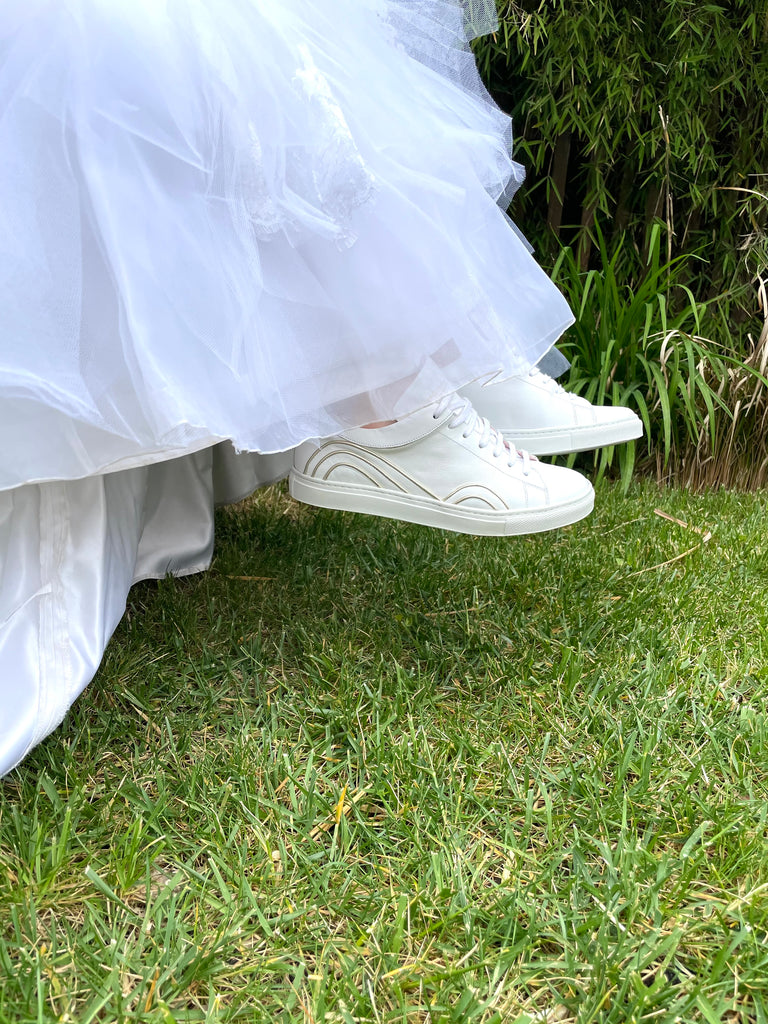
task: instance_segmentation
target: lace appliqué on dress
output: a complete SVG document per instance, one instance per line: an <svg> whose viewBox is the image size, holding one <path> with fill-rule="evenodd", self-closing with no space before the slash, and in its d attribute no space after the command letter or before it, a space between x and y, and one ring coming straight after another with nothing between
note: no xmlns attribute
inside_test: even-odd
<svg viewBox="0 0 768 1024"><path fill-rule="evenodd" d="M281 175L272 185L268 168L269 140L262 140L253 121L247 125L251 143L239 153L238 172L246 214L256 238L267 241L283 230L293 235L301 232L302 222L310 219L312 230L328 234L342 249L351 246L357 238L350 224L355 210L372 200L376 190L375 179L360 153L346 118L327 78L316 65L307 45L298 47L302 65L296 72L294 80L299 89L306 112L306 137L303 144L286 149Z"/></svg>
<svg viewBox="0 0 768 1024"><path fill-rule="evenodd" d="M286 218L281 212L269 187L265 172L262 146L254 124L250 123L248 127L251 143L240 168L241 181L246 212L257 238L261 240L268 240L279 232L285 226Z"/></svg>
<svg viewBox="0 0 768 1024"><path fill-rule="evenodd" d="M339 227L338 243L346 246L354 243L356 237L350 226L351 217L354 211L372 199L376 189L375 180L359 151L345 116L326 77L316 65L307 46L303 45L298 48L304 64L296 76L313 111L313 119L317 129L317 149L311 160L312 184L321 208Z"/></svg>

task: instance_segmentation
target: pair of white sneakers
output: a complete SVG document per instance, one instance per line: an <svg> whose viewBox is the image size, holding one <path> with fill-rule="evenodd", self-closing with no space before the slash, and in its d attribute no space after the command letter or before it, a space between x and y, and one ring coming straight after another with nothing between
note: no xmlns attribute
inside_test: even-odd
<svg viewBox="0 0 768 1024"><path fill-rule="evenodd" d="M469 386L461 392L384 427L354 429L323 441L308 441L297 448L289 481L290 494L297 500L316 506L373 514L476 535L516 535L539 532L571 524L591 513L595 494L589 480L573 470L539 461L535 456L561 454L625 442L642 436L642 422L631 410L620 407L598 407L565 391L550 377L534 368L527 376Z"/></svg>

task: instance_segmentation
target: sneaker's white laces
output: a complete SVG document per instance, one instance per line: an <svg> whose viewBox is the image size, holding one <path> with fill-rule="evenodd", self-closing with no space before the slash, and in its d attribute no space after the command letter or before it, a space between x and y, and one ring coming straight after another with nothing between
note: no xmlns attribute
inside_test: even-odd
<svg viewBox="0 0 768 1024"><path fill-rule="evenodd" d="M551 394L567 394L562 386L553 378L547 374L539 370L537 366L533 366L529 371L529 377L536 380L538 384L546 386Z"/></svg>
<svg viewBox="0 0 768 1024"><path fill-rule="evenodd" d="M526 451L518 451L498 430L493 427L487 418L481 417L469 400L455 393L446 396L436 405L433 415L435 419L439 419L447 412L451 412L451 418L447 425L452 429L463 426L463 436L466 440L474 433L478 434L478 447L483 449L491 445L494 458L506 457L508 467L512 468L518 459L523 460L523 472L527 477L532 456Z"/></svg>

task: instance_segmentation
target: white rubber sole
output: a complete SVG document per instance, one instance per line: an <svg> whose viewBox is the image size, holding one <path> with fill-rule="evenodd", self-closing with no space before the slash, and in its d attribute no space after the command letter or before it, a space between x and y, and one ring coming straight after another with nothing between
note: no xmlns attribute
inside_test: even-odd
<svg viewBox="0 0 768 1024"><path fill-rule="evenodd" d="M528 430L500 430L504 437L518 448L538 456L565 454L595 449L628 442L642 437L643 433L642 421L634 415L631 419L581 427Z"/></svg>
<svg viewBox="0 0 768 1024"><path fill-rule="evenodd" d="M395 519L472 535L485 536L514 536L543 532L574 523L590 514L594 505L594 492L591 485L571 501L552 506L512 511L487 510L449 505L434 499L385 490L317 480L293 469L289 476L289 490L292 497L301 502L318 507L349 511Z"/></svg>

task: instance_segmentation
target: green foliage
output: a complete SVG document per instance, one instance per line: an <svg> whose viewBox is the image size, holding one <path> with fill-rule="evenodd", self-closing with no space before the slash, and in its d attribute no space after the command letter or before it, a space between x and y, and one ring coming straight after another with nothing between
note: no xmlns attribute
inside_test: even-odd
<svg viewBox="0 0 768 1024"><path fill-rule="evenodd" d="M501 0L499 33L477 42L478 61L497 100L515 115L518 153L534 173L516 212L539 249L554 253L552 232L577 246L582 267L587 265L595 220L600 219L606 235L627 233L639 250L647 247L650 230L658 217L668 225L668 258L679 252L698 252L706 262L686 267L694 291L705 298L730 285L738 268L744 221L740 211L741 197L732 187L757 187L768 171L768 0L735 0L707 3L677 0L661 3L644 0Z"/></svg>
<svg viewBox="0 0 768 1024"><path fill-rule="evenodd" d="M553 276L571 304L577 320L559 346L572 363L568 388L599 404L625 405L636 409L645 424L646 440L644 449L665 472L685 452L696 447L703 431L717 423L716 409L725 410L720 395L731 361L700 335L706 308L682 281L690 258L680 256L667 263L661 261L661 231L658 225L651 232L647 261L640 267L628 247L619 240L611 250L598 227L597 232L600 269L581 270L572 248L563 249L556 263ZM617 460L625 486L629 482L635 462L635 443L595 452L594 460L601 474Z"/></svg>
<svg viewBox="0 0 768 1024"><path fill-rule="evenodd" d="M569 385L588 397L633 405L644 419L649 442L637 452L650 458L659 478L674 477L697 486L719 484L759 486L768 481L766 370L768 340L766 303L768 202L762 184L768 180L768 0L701 3L679 0L661 4L640 0L500 0L500 31L476 43L478 60L493 94L515 117L518 154L531 173L514 213L566 292L580 320L563 345L575 364ZM635 445L597 455L600 473L617 463L626 484L635 461Z"/></svg>

